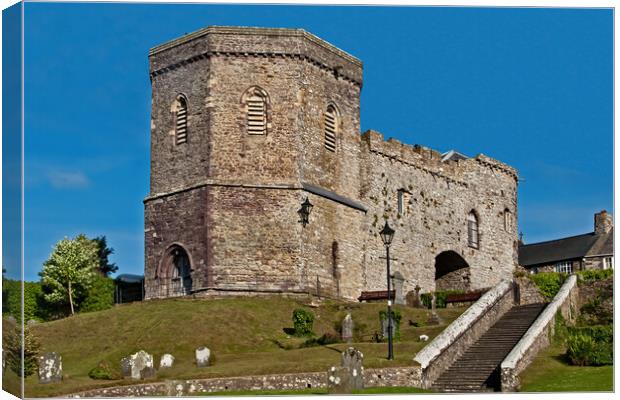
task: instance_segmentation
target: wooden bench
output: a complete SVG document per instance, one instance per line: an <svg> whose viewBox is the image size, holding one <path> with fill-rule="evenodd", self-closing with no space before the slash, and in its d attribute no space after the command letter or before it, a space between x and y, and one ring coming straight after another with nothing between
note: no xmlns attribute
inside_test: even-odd
<svg viewBox="0 0 620 400"><path fill-rule="evenodd" d="M358 298L359 302L366 301L387 300L388 298L388 292L387 290L385 291L362 291L360 296ZM395 290L391 290L393 291L390 291L391 295L391 299L394 299L395 294Z"/></svg>
<svg viewBox="0 0 620 400"><path fill-rule="evenodd" d="M450 294L446 296L446 305L453 303L475 302L487 291L485 290L483 291L476 291L458 294Z"/></svg>

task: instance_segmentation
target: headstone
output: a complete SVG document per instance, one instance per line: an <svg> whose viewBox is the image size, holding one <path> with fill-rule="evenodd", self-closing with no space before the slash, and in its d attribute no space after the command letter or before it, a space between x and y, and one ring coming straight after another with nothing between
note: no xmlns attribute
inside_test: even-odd
<svg viewBox="0 0 620 400"><path fill-rule="evenodd" d="M164 368L168 368L172 367L173 364L175 359L171 354L163 354L160 359L160 369Z"/></svg>
<svg viewBox="0 0 620 400"><path fill-rule="evenodd" d="M436 297L434 292L432 293L431 306L431 315L425 324L430 325L438 325L443 323L443 321L440 316L436 313Z"/></svg>
<svg viewBox="0 0 620 400"><path fill-rule="evenodd" d="M121 369L121 375L124 377L131 377L132 362L131 361L130 357L125 357L120 360Z"/></svg>
<svg viewBox="0 0 620 400"><path fill-rule="evenodd" d="M39 383L45 384L47 383L60 382L62 379L62 360L61 356L54 352L48 352L38 357L38 367Z"/></svg>
<svg viewBox="0 0 620 400"><path fill-rule="evenodd" d="M353 337L354 323L353 321L350 313L348 313L345 317L342 323L342 329L341 336L343 341L347 342L351 342Z"/></svg>
<svg viewBox="0 0 620 400"><path fill-rule="evenodd" d="M210 350L206 347L201 347L196 349L195 354L196 359L196 363L198 367L204 367L209 365L210 354Z"/></svg>
<svg viewBox="0 0 620 400"><path fill-rule="evenodd" d="M388 332L389 322L387 317L382 317L381 320L381 326L383 338L386 339L388 338ZM396 336L396 324L394 320L392 320L392 324L391 328L392 332L392 337L395 338Z"/></svg>
<svg viewBox="0 0 620 400"><path fill-rule="evenodd" d="M121 360L121 372L124 377L130 377L131 379L138 380L145 379L154 376L155 372L152 355L142 350Z"/></svg>
<svg viewBox="0 0 620 400"><path fill-rule="evenodd" d="M405 279L402 274L397 270L392 276L392 281L394 289L394 303L396 304L405 305L405 295L403 289Z"/></svg>
<svg viewBox="0 0 620 400"><path fill-rule="evenodd" d="M420 290L421 292L421 287L418 285L416 285L415 290L415 300L414 300L416 304L415 307L421 307L422 304L421 299Z"/></svg>
<svg viewBox="0 0 620 400"><path fill-rule="evenodd" d="M362 364L363 358L363 354L354 348L350 347L342 353L341 360L341 366L333 366L328 371L328 380L327 384L329 393L336 394L348 394L355 390L363 389L364 385L363 380L363 368Z"/></svg>

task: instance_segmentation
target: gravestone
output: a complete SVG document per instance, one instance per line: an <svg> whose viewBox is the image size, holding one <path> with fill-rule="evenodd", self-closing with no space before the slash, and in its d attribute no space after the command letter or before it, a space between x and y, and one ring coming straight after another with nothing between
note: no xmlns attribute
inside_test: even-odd
<svg viewBox="0 0 620 400"><path fill-rule="evenodd" d="M195 353L196 361L196 365L199 367L204 367L209 365L210 354L210 350L206 347L201 347L196 349Z"/></svg>
<svg viewBox="0 0 620 400"><path fill-rule="evenodd" d="M392 281L394 289L394 303L396 304L405 305L405 296L403 287L405 279L402 274L397 270L392 276Z"/></svg>
<svg viewBox="0 0 620 400"><path fill-rule="evenodd" d="M62 379L62 360L61 356L54 352L48 352L38 357L38 367L39 383L45 384L48 383L60 382Z"/></svg>
<svg viewBox="0 0 620 400"><path fill-rule="evenodd" d="M171 354L163 354L160 359L160 369L164 368L168 368L172 367L173 364L175 359Z"/></svg>
<svg viewBox="0 0 620 400"><path fill-rule="evenodd" d="M438 325L443 323L443 321L436 311L436 296L434 292L432 293L431 306L431 315L425 324L430 325Z"/></svg>
<svg viewBox="0 0 620 400"><path fill-rule="evenodd" d="M138 380L145 379L154 376L155 372L152 355L142 350L121 360L121 372L124 377L130 377L131 379Z"/></svg>
<svg viewBox="0 0 620 400"><path fill-rule="evenodd" d="M381 320L381 327L383 338L387 340L388 336L388 330L389 326L388 322L389 322L387 317L382 317ZM396 324L394 320L392 318L392 325L391 329L392 333L392 338L396 338Z"/></svg>
<svg viewBox="0 0 620 400"><path fill-rule="evenodd" d="M362 364L363 358L363 354L351 346L341 354L341 366L333 366L328 371L328 380L327 384L329 393L336 394L347 394L355 390L363 389L364 385L363 378L363 368Z"/></svg>
<svg viewBox="0 0 620 400"><path fill-rule="evenodd" d="M350 313L348 313L343 320L342 325L342 329L341 336L343 341L347 342L351 342L353 337L354 323L353 321Z"/></svg>
<svg viewBox="0 0 620 400"><path fill-rule="evenodd" d="M130 357L125 357L120 360L121 369L121 374L124 378L127 377L131 377L131 371L132 363Z"/></svg>

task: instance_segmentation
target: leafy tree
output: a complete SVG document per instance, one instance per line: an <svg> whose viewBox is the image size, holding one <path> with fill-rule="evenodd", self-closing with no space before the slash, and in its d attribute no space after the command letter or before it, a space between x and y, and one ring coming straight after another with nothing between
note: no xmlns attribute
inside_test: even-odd
<svg viewBox="0 0 620 400"><path fill-rule="evenodd" d="M87 290L84 298L81 302L79 309L80 312L87 312L104 310L111 308L114 304L114 281L110 278L97 275L94 279L91 286Z"/></svg>
<svg viewBox="0 0 620 400"><path fill-rule="evenodd" d="M83 298L85 292L91 285L95 275L95 271L99 265L98 247L95 241L88 239L85 235L81 234L74 239L64 238L55 245L49 259L43 263L43 269L40 273L46 292L44 296L46 301L56 304L69 304L71 313L73 316L77 299Z"/></svg>
<svg viewBox="0 0 620 400"><path fill-rule="evenodd" d="M9 328L6 332L3 341L6 346L6 362L8 367L20 377L27 377L31 375L36 371L37 365L37 358L40 352L41 346L37 338L27 325L23 325L23 341L24 345L23 358L24 362L22 371L22 337L19 325L13 324L10 326L4 325Z"/></svg>
<svg viewBox="0 0 620 400"><path fill-rule="evenodd" d="M110 263L108 257L114 253L114 249L107 246L107 240L105 236L100 236L91 240L96 243L98 247L98 252L99 264L98 269L100 273L104 276L109 276L109 274L118 271L118 266L114 263Z"/></svg>

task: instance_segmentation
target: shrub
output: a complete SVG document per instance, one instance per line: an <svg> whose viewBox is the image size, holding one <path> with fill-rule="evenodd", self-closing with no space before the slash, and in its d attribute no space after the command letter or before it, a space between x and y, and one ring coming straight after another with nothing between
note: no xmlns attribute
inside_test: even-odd
<svg viewBox="0 0 620 400"><path fill-rule="evenodd" d="M111 308L114 304L114 283L112 279L98 275L93 279L93 283L87 291L85 297L81 302L79 308L80 312L86 312L99 311Z"/></svg>
<svg viewBox="0 0 620 400"><path fill-rule="evenodd" d="M541 273L530 275L528 275L531 281L535 283L539 289L541 293L547 300L551 300L555 296L559 290L562 284L566 278L567 274L563 273L551 272L541 272Z"/></svg>
<svg viewBox="0 0 620 400"><path fill-rule="evenodd" d="M453 294L461 294L466 292L462 290L446 290L442 291L435 291L436 303L436 308L446 308L446 299L448 295ZM432 306L432 293L425 293L421 295L421 301L429 310Z"/></svg>
<svg viewBox="0 0 620 400"><path fill-rule="evenodd" d="M321 346L330 344L339 343L341 339L336 335L332 333L326 333L319 338L311 338L305 341L300 347L308 347L317 346L321 345Z"/></svg>
<svg viewBox="0 0 620 400"><path fill-rule="evenodd" d="M105 361L101 361L98 365L89 371L88 376L93 379L104 380L115 380L121 378L117 372L113 371L109 363Z"/></svg>
<svg viewBox="0 0 620 400"><path fill-rule="evenodd" d="M31 320L35 320L42 321L47 319L46 314L41 285L39 282L24 282L24 322ZM20 280L3 279L2 285L3 299L3 314L13 316L17 321L21 321L21 294L22 288Z"/></svg>
<svg viewBox="0 0 620 400"><path fill-rule="evenodd" d="M602 270L597 269L591 270L577 271L576 273L579 279L579 280L588 282L590 281L603 280L613 276L613 269Z"/></svg>
<svg viewBox="0 0 620 400"><path fill-rule="evenodd" d="M597 326L573 328L569 328L569 335L567 341L567 356L572 364L582 366L589 365L596 366L613 364L613 327L609 325L607 326Z"/></svg>
<svg viewBox="0 0 620 400"><path fill-rule="evenodd" d="M23 340L24 346L22 358L22 348L21 326L14 324L4 324L5 329L3 341L5 345L6 355L6 363L8 367L20 377L27 377L33 374L37 368L37 360L40 350L40 344L38 340L27 325L23 325ZM22 360L23 358L23 371L22 368Z"/></svg>
<svg viewBox="0 0 620 400"><path fill-rule="evenodd" d="M294 331L296 336L308 336L313 334L313 327L314 315L310 311L300 308L293 311L292 320L293 318Z"/></svg>
<svg viewBox="0 0 620 400"><path fill-rule="evenodd" d="M395 327L394 330L394 340L400 340L400 325L402 317L402 314L397 310L392 309L391 311L392 317L392 321ZM385 310L381 310L380 312L379 310L380 321L388 320L387 319L387 311ZM387 340L387 337L382 339Z"/></svg>

